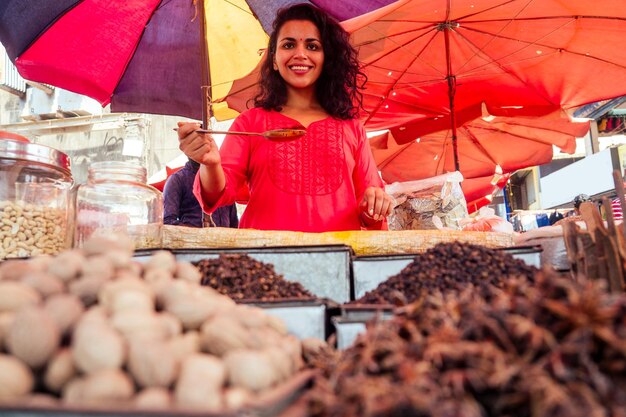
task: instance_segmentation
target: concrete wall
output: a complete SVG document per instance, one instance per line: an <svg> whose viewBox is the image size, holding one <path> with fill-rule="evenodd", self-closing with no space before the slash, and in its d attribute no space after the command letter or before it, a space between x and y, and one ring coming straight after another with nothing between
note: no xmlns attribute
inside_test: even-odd
<svg viewBox="0 0 626 417"><path fill-rule="evenodd" d="M4 90L0 89L0 125L15 123L21 121L21 115L25 106L26 102L24 99L17 95Z"/></svg>

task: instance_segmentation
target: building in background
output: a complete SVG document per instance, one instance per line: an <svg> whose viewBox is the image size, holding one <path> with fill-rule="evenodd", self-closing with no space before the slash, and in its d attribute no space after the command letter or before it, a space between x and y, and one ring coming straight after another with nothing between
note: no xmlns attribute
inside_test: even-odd
<svg viewBox="0 0 626 417"><path fill-rule="evenodd" d="M512 210L548 210L571 207L573 198L579 194L587 194L595 201L600 201L602 197L615 197L613 171L618 170L623 175L626 171L626 96L583 106L574 113L574 117L591 119L591 129L586 137L577 139L577 149L573 155L562 153L556 148L554 158L549 164L518 171L513 175L507 188Z"/></svg>

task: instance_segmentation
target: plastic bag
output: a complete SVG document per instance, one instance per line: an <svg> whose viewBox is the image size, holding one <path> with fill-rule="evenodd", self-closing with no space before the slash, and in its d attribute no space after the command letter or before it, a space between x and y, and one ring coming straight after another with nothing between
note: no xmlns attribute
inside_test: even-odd
<svg viewBox="0 0 626 417"><path fill-rule="evenodd" d="M406 182L397 182L386 186L386 192L396 199L396 204L391 214L388 218L389 230L408 230L459 229L458 220L467 217L468 213L465 198L460 185L463 178L461 172L454 172L426 179Z"/></svg>
<svg viewBox="0 0 626 417"><path fill-rule="evenodd" d="M467 231L489 231L509 233L513 233L514 229L512 224L501 217L497 216L492 208L482 207L476 216L472 218L468 217L459 221L462 230Z"/></svg>

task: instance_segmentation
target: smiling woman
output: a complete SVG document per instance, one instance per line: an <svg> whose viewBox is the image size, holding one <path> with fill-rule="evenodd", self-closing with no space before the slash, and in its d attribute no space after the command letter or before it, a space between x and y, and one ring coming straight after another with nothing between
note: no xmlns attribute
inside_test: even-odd
<svg viewBox="0 0 626 417"><path fill-rule="evenodd" d="M357 230L363 228L380 229L386 227L385 218L390 212L392 199L384 191L363 127L358 119L359 108L353 104L362 102L359 87L362 81L356 52L349 43L349 36L334 19L310 4L298 4L279 11L269 40L268 58L263 64L260 91L254 102L255 107L244 112L236 119L219 150L210 134L197 132L198 124L180 123L178 133L181 151L201 164L194 186L194 192L204 210L209 213L234 201L238 189L247 184L250 191L248 206L240 222L240 227L270 230L288 230L310 232ZM237 134L242 131L260 132L294 127L307 130L303 136L289 141L273 141Z"/></svg>

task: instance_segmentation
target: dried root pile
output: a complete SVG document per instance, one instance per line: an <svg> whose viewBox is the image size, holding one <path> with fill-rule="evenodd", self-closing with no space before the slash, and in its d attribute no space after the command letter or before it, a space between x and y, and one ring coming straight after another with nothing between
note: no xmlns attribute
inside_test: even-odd
<svg viewBox="0 0 626 417"><path fill-rule="evenodd" d="M482 246L456 242L439 244L425 252L416 256L415 260L396 275L390 278L351 304L393 304L399 302L413 302L419 299L422 295L437 293L457 293L470 286L476 286L478 290L492 286L500 287L512 276L532 279L537 269L506 253Z"/></svg>
<svg viewBox="0 0 626 417"><path fill-rule="evenodd" d="M215 289L220 293L228 296L235 300L256 300L263 301L278 300L287 298L312 299L316 297L309 292L299 283L289 281L275 272L273 265L260 262L244 254L224 254L215 259L207 259L200 261L195 264L202 274L201 284Z"/></svg>
<svg viewBox="0 0 626 417"><path fill-rule="evenodd" d="M493 286L489 289L489 301L471 289L454 296L450 294L425 297L419 302L402 308L392 320L371 325L366 334L359 337L353 347L343 352L338 361L328 362L307 401L308 413L314 416L491 416L542 417L625 416L626 410L626 295L610 295L600 283L587 282L577 283L548 272L539 272L533 284L523 279L513 279L499 289Z"/></svg>

